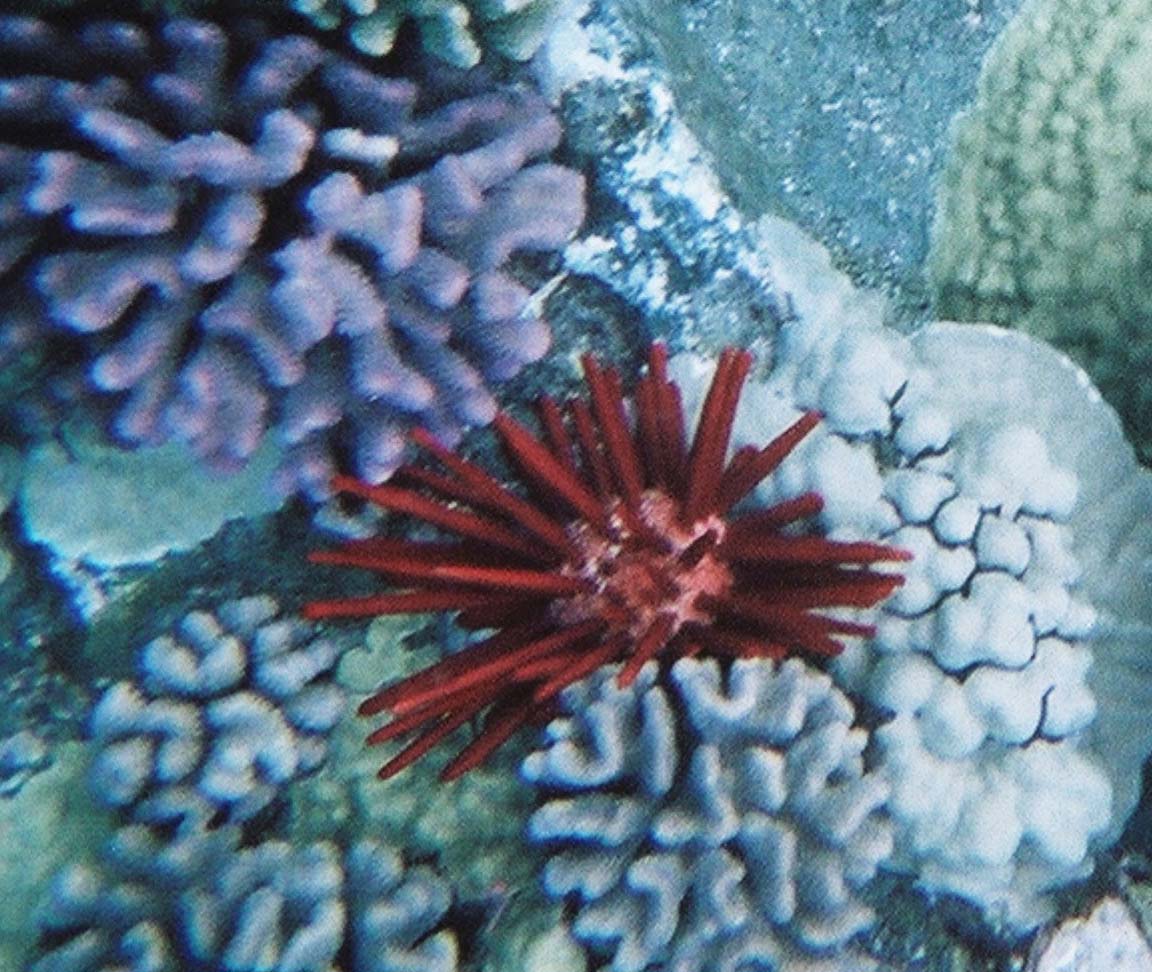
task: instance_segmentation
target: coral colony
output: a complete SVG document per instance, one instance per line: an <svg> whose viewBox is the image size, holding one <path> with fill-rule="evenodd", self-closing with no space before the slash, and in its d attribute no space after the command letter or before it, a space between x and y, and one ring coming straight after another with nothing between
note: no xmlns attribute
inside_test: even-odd
<svg viewBox="0 0 1152 972"><path fill-rule="evenodd" d="M102 869L76 862L53 880L50 906L44 909L40 920L49 944L30 972L58 972L206 970L229 972L354 969L358 972L393 972L398 969L419 969L423 972L456 972L458 948L454 931L443 926L452 895L449 887L427 867L406 865L396 847L365 839L344 850L327 841L295 846L275 839L235 849L231 827L202 832L194 852L174 863L159 861L153 841L120 841Z"/></svg>
<svg viewBox="0 0 1152 972"><path fill-rule="evenodd" d="M939 185L928 270L938 316L949 320L997 322L1043 337L1079 361L1121 415L1130 439L1146 462L1152 454L1152 386L1145 380L1146 368L1131 366L1152 356L1152 293L1146 285L1145 252L1152 226L1146 203L1149 143L1144 126L1150 108L1148 80L1152 38L1145 28L1152 13L1149 0L1041 0L1026 5L1000 36L982 66L978 99L953 125L951 149Z"/></svg>
<svg viewBox="0 0 1152 972"><path fill-rule="evenodd" d="M608 667L562 693L558 714L523 765L522 774L542 800L529 822L528 838L549 851L542 882L547 893L574 906L573 934L591 949L609 956L611 972L664 968L687 972L738 972L750 969L840 970L853 966L812 964L871 924L874 916L860 892L893 848L893 827L886 813L887 781L863 765L868 732L854 725L855 707L828 676L795 657L778 664L763 658L738 659L723 673L716 659L677 660L663 679L649 663L630 686L622 689Z"/></svg>
<svg viewBox="0 0 1152 972"><path fill-rule="evenodd" d="M729 439L742 387L752 361L749 352L728 349L719 361L691 444L686 438L679 388L666 374L666 349L657 343L650 351L648 372L637 385L631 424L618 374L589 356L583 360L589 397L561 405L545 395L539 402L541 438L504 413L493 424L525 492L512 491L474 463L455 455L424 430L413 438L443 469L406 465L393 483L377 487L346 476L335 479L336 490L433 524L456 539L361 539L313 556L320 563L363 568L384 576L395 588L372 596L310 603L304 613L314 619L455 609L467 629L497 629L467 649L381 690L360 706L361 715L390 712L394 720L368 736L371 744L414 735L414 740L379 771L386 778L400 771L486 708L489 712L481 731L443 771L448 780L478 765L525 723L548 714L561 690L610 662L622 662L618 682L626 688L647 662L697 655L780 658L796 652L823 659L841 652L840 636L870 636L872 625L821 613L822 608L875 606L901 584L901 575L874 570L874 564L908 559L908 553L878 542L835 542L794 528L820 511L823 500L812 492L761 509L732 513L742 499L779 465L821 419L810 411L762 448L743 447L727 460Z"/></svg>
<svg viewBox="0 0 1152 972"><path fill-rule="evenodd" d="M472 67L487 51L517 61L527 60L542 43L559 4L558 0L440 0L430 3L425 0L290 0L291 6L310 18L318 27L328 29L342 25L346 26L349 40L357 49L370 56L382 56L392 51L402 25L410 20L416 23L424 47L435 57L461 67Z"/></svg>
<svg viewBox="0 0 1152 972"><path fill-rule="evenodd" d="M215 818L227 822L247 821L273 803L285 785L322 765L327 755L327 738L345 704L343 692L330 680L339 652L334 642L318 637L299 619L282 616L272 598L252 597L223 603L214 612L192 611L170 631L141 648L137 680L116 682L103 695L92 713L90 729L96 751L91 772L94 791L102 804L123 810L134 820L152 820L162 807L176 811L168 816Z"/></svg>
<svg viewBox="0 0 1152 972"><path fill-rule="evenodd" d="M496 412L490 387L542 355L550 340L548 328L529 308L529 292L505 267L513 254L560 248L584 218L582 176L545 160L560 140L560 125L540 96L520 87L496 85L482 72L459 76L415 67L410 78L379 74L303 35L274 36L267 25L247 18L225 27L207 21L172 19L151 27L102 21L70 28L31 18L0 17L0 180L7 202L0 214L0 294L13 311L8 327L28 344L62 340L87 367L67 396L107 404L113 437L128 447L181 439L215 469L241 466L273 430L285 451L276 486L320 498L337 467L379 483L400 464L408 424L427 426L449 441ZM55 51L71 50L68 72L53 73Z"/></svg>

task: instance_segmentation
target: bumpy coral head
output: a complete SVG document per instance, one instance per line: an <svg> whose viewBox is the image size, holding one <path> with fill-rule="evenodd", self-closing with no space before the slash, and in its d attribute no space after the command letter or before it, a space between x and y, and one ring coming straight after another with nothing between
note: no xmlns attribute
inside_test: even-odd
<svg viewBox="0 0 1152 972"><path fill-rule="evenodd" d="M477 765L528 721L546 716L563 688L609 662L622 662L618 680L626 686L652 658L668 661L701 653L730 657L834 656L843 648L839 637L872 635L871 624L821 613L821 609L873 607L902 583L901 575L874 569L877 563L908 559L904 551L876 542L837 542L801 528L823 505L813 492L753 510L736 507L821 420L809 411L763 447L744 446L728 457L731 430L751 354L727 349L719 360L692 442L688 442L679 388L667 375L665 348L655 344L629 410L617 373L586 356L584 366L589 396L560 405L546 395L538 401L540 436L504 413L493 424L519 481L513 489L421 431L414 439L441 467L405 466L391 484L376 486L338 476L335 489L434 525L452 538L432 541L372 537L313 555L315 562L364 568L382 575L393 588L378 595L310 603L304 613L314 619L455 609L464 627L495 631L470 647L377 692L361 705L362 715L391 712L393 720L368 738L373 744L413 734L411 743L381 769L381 777L392 776L485 709L490 709L481 731L443 772L450 779Z"/></svg>

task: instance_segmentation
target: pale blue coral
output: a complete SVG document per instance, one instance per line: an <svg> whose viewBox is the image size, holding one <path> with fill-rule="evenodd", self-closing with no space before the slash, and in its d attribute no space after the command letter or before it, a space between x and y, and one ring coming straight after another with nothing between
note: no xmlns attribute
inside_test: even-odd
<svg viewBox="0 0 1152 972"><path fill-rule="evenodd" d="M398 850L371 840L354 841L345 850L330 841L292 844L270 837L256 819L282 806L290 784L318 768L326 756L328 735L345 708L345 694L330 681L339 653L334 642L317 637L309 625L281 614L271 598L255 597L222 603L214 612L193 612L140 651L138 681L109 687L92 714L93 753L89 775L96 798L119 811L123 824L104 841L97 861L77 861L57 873L37 917L42 941L30 967L37 972L222 972L252 972L262 969L303 972L393 972L400 968L453 972L457 962L455 935L444 927L452 896L449 887L428 868L406 866Z"/></svg>
<svg viewBox="0 0 1152 972"><path fill-rule="evenodd" d="M92 713L90 727L96 749L91 770L92 790L105 805L125 809L134 820L158 826L178 820L182 828L217 818L232 821L248 820L275 801L290 782L319 768L327 753L327 736L345 709L345 694L330 679L340 651L332 641L316 637L309 624L281 615L275 601L264 597L227 602L212 612L194 612L184 617L171 632L146 644L140 652L138 680L117 683L107 689Z"/></svg>
<svg viewBox="0 0 1152 972"><path fill-rule="evenodd" d="M74 865L56 876L38 919L47 944L30 967L35 972L252 972L272 969L288 972L395 972L399 969L452 972L458 967L455 933L443 927L451 896L448 886L425 867L406 867L397 850L376 841L360 841L345 851L326 841L296 847L271 840L238 849L220 841L176 872L162 872L112 851L103 866Z"/></svg>
<svg viewBox="0 0 1152 972"><path fill-rule="evenodd" d="M816 968L872 923L873 914L859 894L891 850L891 829L884 812L888 784L864 770L862 756L868 734L853 727L854 707L829 679L794 659L778 668L768 660L739 660L723 673L715 661L680 660L665 685L651 663L628 689L616 686L617 668L606 668L564 693L561 716L548 727L542 748L524 761L522 773L537 788L541 805L531 818L528 836L549 850L542 881L551 895L577 901L574 934L594 952L606 956L614 972L636 972L651 968L721 972L755 966Z"/></svg>

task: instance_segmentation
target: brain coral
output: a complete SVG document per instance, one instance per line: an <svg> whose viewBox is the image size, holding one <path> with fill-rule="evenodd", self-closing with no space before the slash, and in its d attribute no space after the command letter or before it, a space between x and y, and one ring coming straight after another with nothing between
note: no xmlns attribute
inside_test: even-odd
<svg viewBox="0 0 1152 972"><path fill-rule="evenodd" d="M370 55L383 55L392 50L398 31L406 21L414 22L428 51L447 62L463 67L472 67L487 50L517 61L529 59L543 41L560 5L559 0L290 0L292 6L322 27L330 28L345 24L350 39L356 48Z"/></svg>
<svg viewBox="0 0 1152 972"><path fill-rule="evenodd" d="M1152 4L1147 0L1029 0L989 53L982 72L977 103L955 123L953 148L939 190L929 267L939 315L952 319L991 321L1018 326L1054 342L1084 365L1119 412L1142 455L1152 454L1152 386L1145 378L1152 359L1152 181Z"/></svg>
<svg viewBox="0 0 1152 972"><path fill-rule="evenodd" d="M875 638L854 640L830 669L839 686L878 719L869 756L893 792L887 805L896 827L891 865L915 874L924 888L953 893L974 902L1001 928L1019 931L1042 921L1050 905L1049 891L1091 871L1094 849L1113 842L1137 802L1142 765L1152 748L1146 714L1152 702L1149 644L1152 627L1152 476L1140 468L1113 412L1070 360L1033 338L989 326L933 325L907 339L882 329L848 328L800 319L783 331L776 372L746 393L733 435L738 445L791 422L798 409L819 408L826 420L796 451L796 462L760 490L770 503L815 489L825 497L822 526L832 538L884 537L914 552L902 588L878 608ZM671 366L697 408L710 368L681 357Z"/></svg>
<svg viewBox="0 0 1152 972"><path fill-rule="evenodd" d="M889 788L878 776L863 772L862 754L868 735L853 727L854 707L829 679L795 658L778 667L766 659L737 660L723 674L717 662L682 659L672 666L668 686L659 681L655 664L647 664L634 684L620 689L613 666L564 691L561 716L548 727L544 748L523 762L523 775L540 789L542 803L529 822L529 837L550 846L552 854L544 873L545 888L553 895L578 899L574 934L595 951L609 955L614 972L636 972L648 968L726 972L799 963L805 969L842 967L830 953L872 922L872 914L856 894L891 850L891 828L882 809Z"/></svg>
<svg viewBox="0 0 1152 972"><path fill-rule="evenodd" d="M216 467L234 467L252 454L270 424L287 447L277 485L322 496L337 464L379 482L399 463L406 426L420 423L453 440L463 426L489 421L495 408L487 387L544 353L548 329L527 307L529 293L502 268L515 252L561 246L583 217L582 179L572 171L540 160L558 144L559 124L537 95L443 68L414 80L375 73L303 36L271 36L260 22L160 21L153 29L119 21L54 26L43 19L0 17L0 189L0 282L6 332L65 340L72 357L89 362L87 381L112 404L114 435L129 444L181 438Z"/></svg>

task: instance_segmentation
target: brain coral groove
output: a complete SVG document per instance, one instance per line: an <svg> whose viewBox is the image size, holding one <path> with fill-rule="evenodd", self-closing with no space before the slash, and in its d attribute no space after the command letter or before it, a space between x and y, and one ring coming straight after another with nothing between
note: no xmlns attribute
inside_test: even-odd
<svg viewBox="0 0 1152 972"><path fill-rule="evenodd" d="M577 173L544 160L560 141L559 125L541 98L526 89L495 85L482 73L406 66L413 75L393 77L299 35L277 36L259 21L166 20L149 27L116 20L67 24L11 16L0 18L1 209L0 290L5 300L4 330L31 340L63 337L89 368L71 395L96 394L111 403L111 432L128 445L182 438L216 467L231 468L247 460L271 425L286 451L277 486L321 497L338 465L378 483L400 463L407 426L420 423L452 442L464 426L486 423L495 411L488 385L506 379L546 350L549 330L528 307L529 292L504 267L515 253L556 249L573 233L583 217L583 180Z"/></svg>

